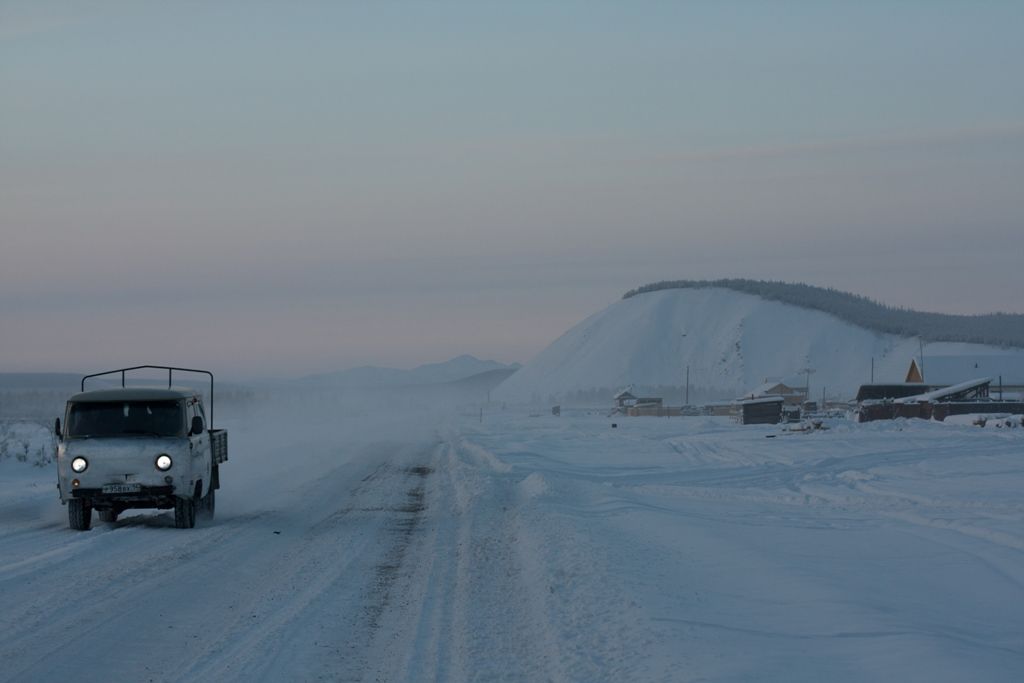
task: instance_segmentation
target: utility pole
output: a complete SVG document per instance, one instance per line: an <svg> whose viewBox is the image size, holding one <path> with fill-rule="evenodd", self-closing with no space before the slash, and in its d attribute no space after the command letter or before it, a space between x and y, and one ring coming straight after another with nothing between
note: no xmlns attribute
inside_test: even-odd
<svg viewBox="0 0 1024 683"><path fill-rule="evenodd" d="M922 381L925 381L925 367L923 351L923 338L919 336L919 349L920 365L920 369Z"/></svg>
<svg viewBox="0 0 1024 683"><path fill-rule="evenodd" d="M803 370L806 376L805 383L805 400L810 400L809 387L809 379L810 375L817 371L809 367Z"/></svg>
<svg viewBox="0 0 1024 683"><path fill-rule="evenodd" d="M875 365L875 360L873 356L871 359L871 381L872 385L874 383Z"/></svg>
<svg viewBox="0 0 1024 683"><path fill-rule="evenodd" d="M683 407L689 404L689 367L688 363L685 367L685 389ZM682 340L686 339L687 333L681 333L681 347L682 345ZM682 407L680 413L682 417L683 412ZM681 352L683 351L681 348Z"/></svg>
<svg viewBox="0 0 1024 683"><path fill-rule="evenodd" d="M686 367L685 400L684 406L689 406L689 383L690 369L688 364Z"/></svg>

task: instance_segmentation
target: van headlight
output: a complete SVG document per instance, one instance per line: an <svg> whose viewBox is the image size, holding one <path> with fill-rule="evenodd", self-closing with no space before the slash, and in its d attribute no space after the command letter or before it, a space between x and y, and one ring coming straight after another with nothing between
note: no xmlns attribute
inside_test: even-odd
<svg viewBox="0 0 1024 683"><path fill-rule="evenodd" d="M172 466L173 462L170 456L166 454L162 454L156 457L155 463L156 467L161 471L165 471L169 470Z"/></svg>
<svg viewBox="0 0 1024 683"><path fill-rule="evenodd" d="M73 471L77 473L81 473L85 471L88 467L88 461L84 458L79 456L74 458L71 462L71 467Z"/></svg>

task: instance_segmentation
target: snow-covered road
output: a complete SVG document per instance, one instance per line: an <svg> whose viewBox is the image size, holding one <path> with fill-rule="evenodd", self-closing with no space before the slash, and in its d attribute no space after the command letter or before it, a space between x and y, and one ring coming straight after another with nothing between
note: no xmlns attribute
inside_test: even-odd
<svg viewBox="0 0 1024 683"><path fill-rule="evenodd" d="M456 447L436 429L407 430L405 437L379 441L347 435L338 446L333 430L325 429L306 443L289 443L282 437L246 438L244 425L231 425L232 455L215 523L185 532L174 528L171 514L145 510L110 525L97 522L87 534L68 531L64 511L53 497L51 474L6 462L3 472L0 542L0 680L396 680L545 679L557 671L557 642L537 626L547 584L534 583L521 564L510 502L501 503L502 492L491 485L492 464Z"/></svg>
<svg viewBox="0 0 1024 683"><path fill-rule="evenodd" d="M0 680L334 680L385 681L538 680L571 681L827 680L1018 681L1024 676L1024 431L923 423L836 424L830 431L796 435L704 418L622 420L616 430L601 415L535 416L489 415L482 425L467 419L361 419L340 427L329 420L293 431L241 420L231 424L232 452L215 523L192 531L177 530L169 513L143 512L81 534L68 530L49 472L7 461L0 468Z"/></svg>

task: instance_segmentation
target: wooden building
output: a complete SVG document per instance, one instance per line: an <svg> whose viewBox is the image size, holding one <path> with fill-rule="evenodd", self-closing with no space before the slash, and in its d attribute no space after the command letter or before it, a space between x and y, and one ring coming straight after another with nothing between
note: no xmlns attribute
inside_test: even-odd
<svg viewBox="0 0 1024 683"><path fill-rule="evenodd" d="M636 404L638 398L629 390L633 387L630 387L621 391L613 397L616 406L621 412L625 412L625 409Z"/></svg>
<svg viewBox="0 0 1024 683"><path fill-rule="evenodd" d="M614 396L615 406L614 412L616 412L630 416L658 416L681 415L680 408L673 409L664 406L662 397L639 397L632 393L629 389L625 389Z"/></svg>
<svg viewBox="0 0 1024 683"><path fill-rule="evenodd" d="M766 380L763 384L751 390L737 400L747 400L770 397L782 397L787 405L799 405L807 399L806 393L804 387L796 387L789 385L782 381L772 380Z"/></svg>
<svg viewBox="0 0 1024 683"><path fill-rule="evenodd" d="M864 384L859 387L855 400L859 402L870 400L878 400L904 398L921 394L934 388L924 383L899 383L889 384L877 383L875 384Z"/></svg>
<svg viewBox="0 0 1024 683"><path fill-rule="evenodd" d="M633 417L641 416L664 417L673 417L682 415L682 411L680 407L672 407L663 405L662 399L644 399L645 402L640 402L626 409L626 415Z"/></svg>
<svg viewBox="0 0 1024 683"><path fill-rule="evenodd" d="M910 384L922 384L924 381L922 372L918 364L917 359L912 359L904 382Z"/></svg>
<svg viewBox="0 0 1024 683"><path fill-rule="evenodd" d="M725 417L732 416L736 416L738 413L736 402L732 401L716 401L705 404L702 409L702 414L708 416L721 416Z"/></svg>
<svg viewBox="0 0 1024 683"><path fill-rule="evenodd" d="M777 424L781 422L783 417L783 406L785 402L785 398L781 396L768 396L759 398L748 399L737 401L737 419L742 425L761 424Z"/></svg>
<svg viewBox="0 0 1024 683"><path fill-rule="evenodd" d="M952 386L935 389L907 397L877 401L868 400L861 403L857 410L857 421L862 422L903 417L908 418L935 419L941 421L950 415L1008 413L1013 414L1024 414L1024 401L994 400L991 396L991 378L981 378L960 383Z"/></svg>
<svg viewBox="0 0 1024 683"><path fill-rule="evenodd" d="M952 386L983 377L992 377L991 391L995 396L1020 397L1024 392L1024 354L1017 353L972 355L970 354L925 356L922 365L916 358L911 361L907 374L908 381L916 380L934 389Z"/></svg>

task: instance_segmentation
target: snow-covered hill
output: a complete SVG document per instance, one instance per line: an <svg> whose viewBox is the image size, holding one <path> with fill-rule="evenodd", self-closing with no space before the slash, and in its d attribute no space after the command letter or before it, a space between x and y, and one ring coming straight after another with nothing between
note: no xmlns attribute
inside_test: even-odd
<svg viewBox="0 0 1024 683"><path fill-rule="evenodd" d="M870 381L873 357L876 381L903 381L910 360L919 354L919 340L865 330L828 314L722 288L673 289L640 294L615 303L576 325L498 387L494 398L509 401L571 401L574 394L615 389L631 384L637 387L681 387L684 383L685 367L690 367L691 398L696 400L739 395L771 378L804 384L804 368L814 369L809 378L811 395L816 398L824 387L829 397L851 398L860 384ZM1005 354L1024 358L1024 349L1007 350L975 344L942 342L924 345L924 356L962 354L994 355ZM679 392L666 397L672 404L681 402Z"/></svg>

